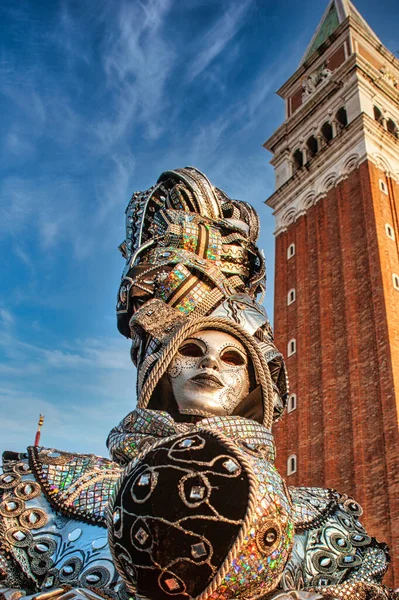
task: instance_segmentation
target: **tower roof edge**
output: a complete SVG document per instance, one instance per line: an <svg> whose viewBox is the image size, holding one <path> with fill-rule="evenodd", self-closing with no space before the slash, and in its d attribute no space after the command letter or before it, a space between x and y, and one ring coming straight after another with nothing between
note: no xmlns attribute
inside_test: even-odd
<svg viewBox="0 0 399 600"><path fill-rule="evenodd" d="M349 16L362 28L377 41L382 45L378 37L350 0L330 0L315 32L299 64L299 67L309 59L314 52L320 48Z"/></svg>

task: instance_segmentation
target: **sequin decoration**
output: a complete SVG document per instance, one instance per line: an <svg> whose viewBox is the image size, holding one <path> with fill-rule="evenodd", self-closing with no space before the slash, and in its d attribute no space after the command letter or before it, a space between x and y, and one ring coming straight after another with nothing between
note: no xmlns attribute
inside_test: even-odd
<svg viewBox="0 0 399 600"><path fill-rule="evenodd" d="M171 295L186 279L190 277L191 273L187 268L180 264L170 271L170 272L159 287L158 296L164 301L168 300Z"/></svg>
<svg viewBox="0 0 399 600"><path fill-rule="evenodd" d="M219 547L216 552L216 545L221 543L220 535L213 533L219 521L227 526L243 527L244 518L237 519L235 511L245 509L245 503L230 507L221 490L230 489L227 496L241 494L249 468L253 484L253 502L246 518L244 536L232 551L231 533L225 551L232 552L223 579L209 598L220 600L263 595L276 588L290 554L294 535L291 500L287 495L284 484L270 460L275 454L271 436L265 428L239 417L213 417L201 420L197 426L191 425L191 432L175 438L169 438L138 460L127 475L115 499L115 509L120 512L123 527L114 528L116 559L121 551L128 554L137 572L132 581L140 595L142 570L154 569L154 582L158 568L166 568L164 561L173 561L169 576L159 578L159 587L168 594L172 593L170 585L180 591L183 583L192 595L204 594L210 571L204 571L204 577L193 571L192 560L197 569L206 564L216 573L223 563L214 563L215 558L224 560ZM146 505L132 503L137 494L137 482L147 473L143 469L159 473L160 481ZM163 536L163 527L167 527L180 542L168 543L168 554L164 556L160 547L146 538L156 539ZM129 548L127 534L120 535L121 529L132 534L134 545L141 549L137 555ZM251 444L251 451L244 451L244 447L238 443L237 431ZM169 503L165 504L161 501L163 489L168 495ZM210 515L216 516L212 526L205 526ZM143 566L142 548L149 553ZM126 511L121 497L128 502ZM214 434L220 445L215 446ZM192 587L202 585L202 589Z"/></svg>
<svg viewBox="0 0 399 600"><path fill-rule="evenodd" d="M294 537L294 528L291 516L291 503L284 491L284 485L274 466L260 458L247 454L259 483L257 498L257 505L252 522L242 546L225 577L223 585L209 596L214 600L224 600L238 596L243 597L263 595L275 587L282 574L285 565L290 555Z"/></svg>
<svg viewBox="0 0 399 600"><path fill-rule="evenodd" d="M106 526L106 512L109 500L121 469L109 460L91 455L76 455L55 451L43 451L39 448L30 446L29 450L34 471L45 491L60 512L64 512L68 515L73 514L87 522ZM25 527L33 526L34 514L29 521L24 522Z"/></svg>

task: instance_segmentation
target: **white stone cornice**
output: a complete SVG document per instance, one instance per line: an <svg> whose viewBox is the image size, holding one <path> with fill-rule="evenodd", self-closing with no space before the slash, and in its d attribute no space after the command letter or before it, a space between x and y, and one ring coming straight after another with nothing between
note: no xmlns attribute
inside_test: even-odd
<svg viewBox="0 0 399 600"><path fill-rule="evenodd" d="M369 83L368 90L371 90L370 86L377 90L390 99L395 105L399 105L399 90L391 85L385 80L383 75L377 68L372 65L365 59L361 55L357 55L356 66L360 75L364 77L359 77L359 85L362 85L362 79L367 78ZM365 83L363 80L363 86Z"/></svg>
<svg viewBox="0 0 399 600"><path fill-rule="evenodd" d="M266 201L267 205L274 209L273 213L276 219L275 235L285 231L289 225L327 194L328 190L332 188L342 181L363 162L367 159L383 172L399 182L399 141L386 131L374 120L362 113L345 129L314 157L310 163L299 170Z"/></svg>
<svg viewBox="0 0 399 600"><path fill-rule="evenodd" d="M279 127L273 135L269 137L263 145L269 151L274 152L276 146L302 122L309 119L310 115L314 112L316 106L321 107L331 96L337 92L337 88L343 84L343 80L348 79L350 71L354 69L356 65L356 55L353 56L342 64L339 68L334 71L333 76L329 79L319 88L315 92L300 108Z"/></svg>

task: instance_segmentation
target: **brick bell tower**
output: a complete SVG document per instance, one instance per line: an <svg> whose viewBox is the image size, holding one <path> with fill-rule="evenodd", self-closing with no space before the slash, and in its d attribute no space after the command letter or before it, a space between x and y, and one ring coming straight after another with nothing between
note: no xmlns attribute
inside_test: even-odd
<svg viewBox="0 0 399 600"><path fill-rule="evenodd" d="M285 354L290 382L289 411L275 428L279 471L286 475L288 484L331 487L354 496L364 509L363 521L369 534L389 543L393 563L386 582L399 587L399 245L399 62L383 45L349 0L332 0L297 70L278 92L286 104L286 120L263 145L274 155L271 162L275 169L276 190L266 203L274 212L276 226L275 299L274 327L277 347Z"/></svg>

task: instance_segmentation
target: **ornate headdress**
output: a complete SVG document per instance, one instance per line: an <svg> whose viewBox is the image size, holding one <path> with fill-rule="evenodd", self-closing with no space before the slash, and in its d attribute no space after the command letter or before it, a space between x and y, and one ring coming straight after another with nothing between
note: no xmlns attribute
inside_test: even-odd
<svg viewBox="0 0 399 600"><path fill-rule="evenodd" d="M259 233L259 221L257 213L248 203L231 199L222 191L212 185L204 174L192 167L164 172L155 186L143 192L135 192L126 210L126 239L119 247L126 261L118 294L117 307L118 330L132 341L131 357L138 368L138 407L151 408L151 400L156 387L183 339L197 331L205 329L219 329L237 337L245 346L254 369L256 385L262 400L262 422L270 428L273 417L278 418L284 409L287 392L287 379L283 358L274 345L272 331L264 308L260 305L265 289L265 265L263 255L256 244ZM268 364L272 380L265 378Z"/></svg>

